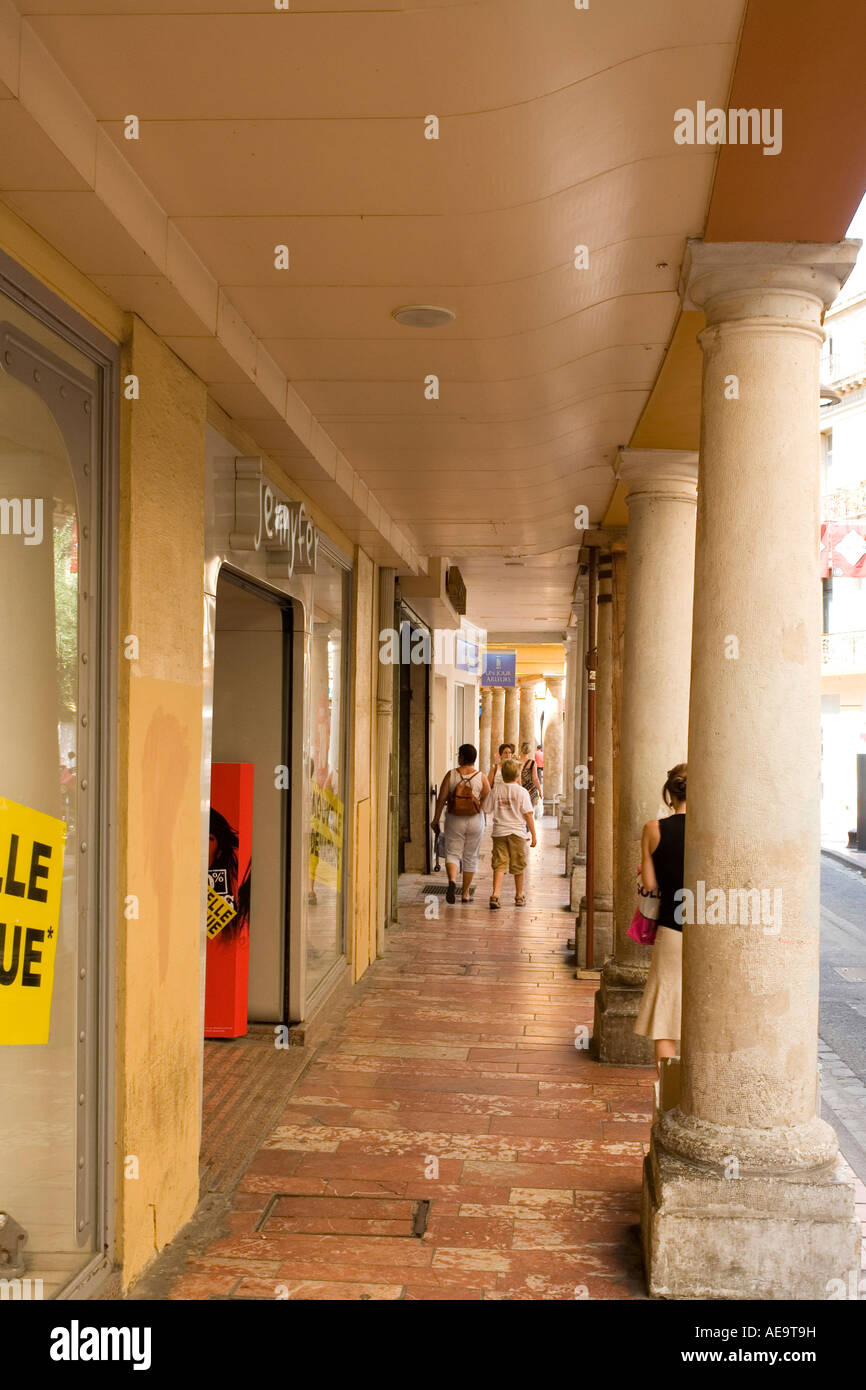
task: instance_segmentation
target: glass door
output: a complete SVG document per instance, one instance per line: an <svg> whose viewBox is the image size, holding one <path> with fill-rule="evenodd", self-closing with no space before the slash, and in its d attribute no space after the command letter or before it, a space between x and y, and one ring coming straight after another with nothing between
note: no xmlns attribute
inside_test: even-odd
<svg viewBox="0 0 866 1390"><path fill-rule="evenodd" d="M4 654L0 685L0 1208L25 1232L23 1269L10 1271L31 1282L3 1296L53 1297L92 1258L101 1223L97 1218L97 968L94 879L97 856L97 702L99 585L93 536L98 533L100 367L0 293L0 649Z"/></svg>

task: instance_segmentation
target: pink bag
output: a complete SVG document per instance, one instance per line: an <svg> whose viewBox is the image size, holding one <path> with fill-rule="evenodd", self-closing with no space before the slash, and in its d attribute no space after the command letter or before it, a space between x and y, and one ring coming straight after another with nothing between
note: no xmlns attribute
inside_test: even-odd
<svg viewBox="0 0 866 1390"><path fill-rule="evenodd" d="M657 930L657 923L647 918L637 909L628 930L627 935L640 944L647 945L652 945L655 941Z"/></svg>

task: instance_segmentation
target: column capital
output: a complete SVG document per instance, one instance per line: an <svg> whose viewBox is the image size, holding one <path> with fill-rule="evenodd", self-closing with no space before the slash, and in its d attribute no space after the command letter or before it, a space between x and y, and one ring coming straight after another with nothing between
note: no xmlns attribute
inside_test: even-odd
<svg viewBox="0 0 866 1390"><path fill-rule="evenodd" d="M822 310L830 306L853 268L861 243L852 239L830 244L818 243L733 242L709 243L695 237L688 240L681 280L683 308L687 310L703 309L709 324L724 320L756 317L777 317L788 320L808 317L808 308L804 305L797 311L790 301L791 296L820 305Z"/></svg>
<svg viewBox="0 0 866 1390"><path fill-rule="evenodd" d="M625 486L627 503L640 496L661 497L669 499L696 502L698 477L698 451L667 449L623 449L617 455L616 476Z"/></svg>

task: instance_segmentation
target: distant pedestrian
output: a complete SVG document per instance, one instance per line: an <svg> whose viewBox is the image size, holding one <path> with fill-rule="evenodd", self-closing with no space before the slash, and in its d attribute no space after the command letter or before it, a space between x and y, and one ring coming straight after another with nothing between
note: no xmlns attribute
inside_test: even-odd
<svg viewBox="0 0 866 1390"><path fill-rule="evenodd" d="M544 759L543 748L541 744L536 744L535 760L540 782L543 778L543 771Z"/></svg>
<svg viewBox="0 0 866 1390"><path fill-rule="evenodd" d="M507 760L502 763L501 779L491 790L485 802L485 810L492 815L493 848L492 853L493 886L489 904L491 910L498 910L501 906L499 895L506 870L514 876L516 906L525 906L524 883L527 840L534 847L537 842L536 830L531 800L528 791L518 783L518 764L513 760Z"/></svg>
<svg viewBox="0 0 866 1390"><path fill-rule="evenodd" d="M448 886L446 892L446 903L453 904L456 900L456 882L458 870L462 860L462 902L469 902L469 888L477 868L480 847L485 821L482 805L491 790L487 777L476 768L477 750L472 744L463 744L458 751L458 766L450 771L442 781L431 826L435 834L439 833L441 816L445 812L444 844Z"/></svg>
<svg viewBox="0 0 866 1390"><path fill-rule="evenodd" d="M498 753L494 758L488 773L488 781L491 788L496 781L501 779L501 764L507 758L513 758L514 754L514 746L509 743L499 744Z"/></svg>
<svg viewBox="0 0 866 1390"><path fill-rule="evenodd" d="M641 845L641 877L644 890L660 893L658 923L651 964L634 1028L635 1033L653 1039L656 1065L664 1058L675 1057L681 1033L682 960L682 924L676 920L677 892L683 888L686 815L687 765L679 764L670 770L663 788L663 800L672 812L667 818L647 822L643 827Z"/></svg>
<svg viewBox="0 0 866 1390"><path fill-rule="evenodd" d="M529 743L524 741L521 745L520 783L529 794L534 812L538 802L541 798L541 789L537 765Z"/></svg>

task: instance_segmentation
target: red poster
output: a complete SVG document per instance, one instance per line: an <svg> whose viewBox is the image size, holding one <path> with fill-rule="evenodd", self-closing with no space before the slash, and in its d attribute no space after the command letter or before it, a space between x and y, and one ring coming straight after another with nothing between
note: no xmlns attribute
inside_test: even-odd
<svg viewBox="0 0 866 1390"><path fill-rule="evenodd" d="M237 1037L247 1033L247 1022L253 791L253 763L214 763L212 767L208 883L205 1018L205 1037Z"/></svg>
<svg viewBox="0 0 866 1390"><path fill-rule="evenodd" d="M824 522L821 526L820 575L824 579L831 574L843 577L866 577L866 520L849 520Z"/></svg>

